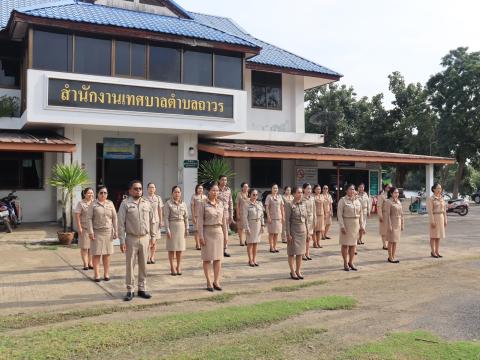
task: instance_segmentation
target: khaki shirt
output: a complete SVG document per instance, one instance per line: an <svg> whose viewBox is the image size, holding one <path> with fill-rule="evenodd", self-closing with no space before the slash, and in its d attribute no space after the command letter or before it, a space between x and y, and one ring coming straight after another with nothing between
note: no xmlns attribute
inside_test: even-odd
<svg viewBox="0 0 480 360"><path fill-rule="evenodd" d="M428 196L426 203L427 210L429 217L430 223L432 224L436 224L436 220L434 214L444 214L444 218L445 224L447 223L446 208L445 202L443 198L439 198L434 195L433 195L429 197Z"/></svg>
<svg viewBox="0 0 480 360"><path fill-rule="evenodd" d="M387 199L387 194L384 192L383 192L378 196L377 207L377 212L379 219L383 221L383 219L386 210L385 203Z"/></svg>
<svg viewBox="0 0 480 360"><path fill-rule="evenodd" d="M221 226L223 230L224 238L227 234L227 224L226 213L222 202L217 200L216 205L212 204L209 200L205 200L199 207L197 215L197 230L199 234L200 239L204 239L204 226Z"/></svg>
<svg viewBox="0 0 480 360"><path fill-rule="evenodd" d="M286 232L287 236L292 235L291 229L291 225L295 225L302 224L305 226L305 232L307 229L307 211L305 203L303 201L301 202L295 203L295 201L290 202L292 203L287 203L285 207L286 213L286 218L285 222L286 226Z"/></svg>
<svg viewBox="0 0 480 360"><path fill-rule="evenodd" d="M187 205L181 199L177 204L174 200L170 199L166 203L164 210L164 218L165 224L167 231L170 231L170 222L181 221L185 223L185 227L187 230L189 225L188 222L188 212Z"/></svg>
<svg viewBox="0 0 480 360"><path fill-rule="evenodd" d="M86 229L83 230L86 230L88 226L88 214L89 208L92 204L88 204L83 200L78 202L74 210L75 215L76 214L80 214L80 221L81 225Z"/></svg>
<svg viewBox="0 0 480 360"><path fill-rule="evenodd" d="M118 221L119 237L121 244L124 244L126 235L139 236L143 236L148 235L153 242L156 238L156 233L158 226L154 220L154 213L149 202L142 197L136 202L131 196L122 201L118 214Z"/></svg>
<svg viewBox="0 0 480 360"><path fill-rule="evenodd" d="M154 218L156 223L160 225L160 219L161 215L163 212L164 204L160 196L155 194L152 198L148 195L144 198L149 201L154 212Z"/></svg>
<svg viewBox="0 0 480 360"><path fill-rule="evenodd" d="M364 192L362 194L358 193L357 197L360 202L362 205L362 209L364 213L364 215L368 215L371 211L371 201L369 196L368 193Z"/></svg>
<svg viewBox="0 0 480 360"><path fill-rule="evenodd" d="M309 197L303 196L303 201L305 204L307 212L307 223L314 226L316 222L316 216L317 218L316 211L315 200L313 196L311 194Z"/></svg>
<svg viewBox="0 0 480 360"><path fill-rule="evenodd" d="M264 210L261 201L257 201L253 203L249 201L243 214L242 223L243 221L243 226L245 230L250 230L249 223L249 221L253 221L260 222L262 227L263 225L264 227Z"/></svg>
<svg viewBox="0 0 480 360"><path fill-rule="evenodd" d="M249 203L249 199L248 194L244 194L243 192L239 192L237 193L236 202L236 208L237 212L236 215L237 219L242 219L243 222L244 213Z"/></svg>
<svg viewBox="0 0 480 360"><path fill-rule="evenodd" d="M115 236L118 232L117 219L117 215L113 201L107 200L102 204L96 199L89 208L88 225L89 233L93 234L95 230L109 230L113 229Z"/></svg>
<svg viewBox="0 0 480 360"><path fill-rule="evenodd" d="M226 212L228 211L229 218L232 219L233 217L233 206L232 193L231 189L227 186L223 189L219 188L218 199L219 200L223 203L224 211ZM230 219L226 219L227 222Z"/></svg>
<svg viewBox="0 0 480 360"><path fill-rule="evenodd" d="M324 212L325 216L332 216L332 209L333 199L331 195L329 194L325 195L323 192L321 195L323 197L324 201Z"/></svg>
<svg viewBox="0 0 480 360"><path fill-rule="evenodd" d="M337 214L339 224L341 229L345 229L345 224L344 219L351 218L360 218L360 224L363 224L363 215L362 206L359 200L355 197L353 199L347 196L343 196L340 200L338 205ZM360 226L363 228L363 225Z"/></svg>
<svg viewBox="0 0 480 360"><path fill-rule="evenodd" d="M275 197L271 194L267 196L267 198L265 204L267 216L269 218L272 220L282 220L283 216L282 217L284 203L282 198L280 194Z"/></svg>
<svg viewBox="0 0 480 360"><path fill-rule="evenodd" d="M192 195L191 202L191 209L192 219L195 224L198 211L198 207L199 208L201 203L202 203L207 199L206 195L202 194L203 195Z"/></svg>
<svg viewBox="0 0 480 360"><path fill-rule="evenodd" d="M321 195L315 195L314 197L315 201L316 213L317 217L323 217L325 213L324 204L324 202L327 200Z"/></svg>

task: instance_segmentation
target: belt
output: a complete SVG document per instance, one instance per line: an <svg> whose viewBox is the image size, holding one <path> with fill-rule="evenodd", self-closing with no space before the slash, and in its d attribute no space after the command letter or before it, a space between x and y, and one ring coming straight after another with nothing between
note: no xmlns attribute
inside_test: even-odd
<svg viewBox="0 0 480 360"><path fill-rule="evenodd" d="M254 219L250 219L250 218L247 220L252 221L256 221L256 222L260 221L260 218ZM274 220L278 220L276 219L271 219Z"/></svg>
<svg viewBox="0 0 480 360"><path fill-rule="evenodd" d="M128 236L130 236L139 238L144 237L148 235L148 233L142 234L144 235L139 235L128 233L125 234Z"/></svg>
<svg viewBox="0 0 480 360"><path fill-rule="evenodd" d="M185 220L181 219L170 219L167 221L172 222L182 222Z"/></svg>
<svg viewBox="0 0 480 360"><path fill-rule="evenodd" d="M202 226L207 227L220 227L223 225L219 224L215 224L209 225L205 224Z"/></svg>
<svg viewBox="0 0 480 360"><path fill-rule="evenodd" d="M444 214L444 212L433 212L433 214Z"/></svg>
<svg viewBox="0 0 480 360"><path fill-rule="evenodd" d="M342 218L347 219L356 219L360 218L360 216L350 217L345 217L345 216Z"/></svg>

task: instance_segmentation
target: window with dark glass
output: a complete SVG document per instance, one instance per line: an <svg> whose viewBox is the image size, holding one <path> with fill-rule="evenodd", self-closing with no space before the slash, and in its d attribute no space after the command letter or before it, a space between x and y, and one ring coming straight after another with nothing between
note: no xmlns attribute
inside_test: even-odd
<svg viewBox="0 0 480 360"><path fill-rule="evenodd" d="M0 59L0 87L19 88L20 86L20 68L21 64L18 59Z"/></svg>
<svg viewBox="0 0 480 360"><path fill-rule="evenodd" d="M271 187L273 183L281 184L281 160L259 159L251 159L250 162L251 186L256 187Z"/></svg>
<svg viewBox="0 0 480 360"><path fill-rule="evenodd" d="M185 50L183 58L183 82L187 84L208 86L212 86L213 64L213 57L211 52L196 51L190 50Z"/></svg>
<svg viewBox="0 0 480 360"><path fill-rule="evenodd" d="M69 72L72 68L72 35L35 30L33 36L33 68L38 69L65 72Z"/></svg>
<svg viewBox="0 0 480 360"><path fill-rule="evenodd" d="M256 71L252 71L252 103L253 107L269 109L275 109L280 110L282 106L282 74Z"/></svg>
<svg viewBox="0 0 480 360"><path fill-rule="evenodd" d="M146 48L145 44L134 43L123 41L117 41L115 43L115 75L122 76L145 78L146 62Z"/></svg>
<svg viewBox="0 0 480 360"><path fill-rule="evenodd" d="M74 68L74 72L78 73L107 76L111 75L111 62L112 58L111 54L112 50L112 41L107 39L95 38L80 36L75 36L75 49Z"/></svg>
<svg viewBox="0 0 480 360"><path fill-rule="evenodd" d="M156 46L151 45L149 51L149 79L158 81L169 82L181 82L181 50L177 48Z"/></svg>
<svg viewBox="0 0 480 360"><path fill-rule="evenodd" d="M0 189L6 190L19 189L41 189L43 186L43 153L0 152L0 162L2 165L2 175L0 178Z"/></svg>
<svg viewBox="0 0 480 360"><path fill-rule="evenodd" d="M243 89L243 61L242 57L216 53L215 55L214 67L215 65L215 86L220 87L236 89Z"/></svg>

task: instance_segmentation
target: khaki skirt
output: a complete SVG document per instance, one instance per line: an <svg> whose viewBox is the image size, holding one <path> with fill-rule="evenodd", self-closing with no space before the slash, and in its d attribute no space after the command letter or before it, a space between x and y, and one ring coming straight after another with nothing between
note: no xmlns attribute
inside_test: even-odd
<svg viewBox="0 0 480 360"><path fill-rule="evenodd" d="M439 239L443 239L445 238L444 213L440 213L438 214L433 214L434 220L436 225L433 229L429 223L430 234L430 238Z"/></svg>
<svg viewBox="0 0 480 360"><path fill-rule="evenodd" d="M272 222L267 224L268 233L271 234L280 234L282 231L282 221L279 219L273 219L270 221Z"/></svg>
<svg viewBox="0 0 480 360"><path fill-rule="evenodd" d="M316 218L317 220L315 226L315 231L318 232L323 232L325 229L325 220L324 215L318 215L318 213Z"/></svg>
<svg viewBox="0 0 480 360"><path fill-rule="evenodd" d="M171 238L166 240L166 251L185 251L186 247L185 232L185 226L184 221L170 221L169 224L171 234Z"/></svg>
<svg viewBox="0 0 480 360"><path fill-rule="evenodd" d="M391 218L392 226L392 230L388 229L387 234L387 241L389 242L396 243L400 241L401 235L401 217L399 216L400 217L395 217Z"/></svg>
<svg viewBox="0 0 480 360"><path fill-rule="evenodd" d="M201 256L203 261L212 261L223 260L224 252L224 236L222 226L218 225L216 226L204 226L203 233L204 231L204 240L206 244L205 246L201 245Z"/></svg>
<svg viewBox="0 0 480 360"><path fill-rule="evenodd" d="M382 236L387 236L388 230L386 221L386 217L387 217L386 213L383 213L383 220L381 223L379 220L379 234Z"/></svg>
<svg viewBox="0 0 480 360"><path fill-rule="evenodd" d="M261 223L260 221L250 220L249 223L250 233L246 232L246 243L249 244L256 244L260 242L260 238L261 238L260 234L261 228Z"/></svg>
<svg viewBox="0 0 480 360"><path fill-rule="evenodd" d="M366 230L367 220L368 216L368 212L364 212L363 215L363 221L362 225L364 230Z"/></svg>
<svg viewBox="0 0 480 360"><path fill-rule="evenodd" d="M111 255L114 253L113 240L113 229L94 229L95 240L91 241L90 249L93 256Z"/></svg>
<svg viewBox="0 0 480 360"><path fill-rule="evenodd" d="M293 238L292 244L288 243L287 246L287 254L290 256L300 255L304 255L306 250L306 243L307 233L305 224L302 223L298 224L291 224L290 226L291 234Z"/></svg>
<svg viewBox="0 0 480 360"><path fill-rule="evenodd" d="M357 245L357 239L358 241L360 227L359 218L344 218L344 223L346 234L344 234L340 229L339 241L340 245L349 246L353 246Z"/></svg>
<svg viewBox="0 0 480 360"><path fill-rule="evenodd" d="M85 249L83 250L90 249L91 245L91 242L88 231L88 225L86 224L81 224L83 231L82 235L80 237L80 233L78 236L78 245L80 249Z"/></svg>
<svg viewBox="0 0 480 360"><path fill-rule="evenodd" d="M307 217L307 227L308 235L313 235L315 226L314 221L313 213L311 216Z"/></svg>
<svg viewBox="0 0 480 360"><path fill-rule="evenodd" d="M332 223L332 217L330 213L329 214L325 214L324 217L324 221L325 221L324 225L326 226L327 225L331 225Z"/></svg>

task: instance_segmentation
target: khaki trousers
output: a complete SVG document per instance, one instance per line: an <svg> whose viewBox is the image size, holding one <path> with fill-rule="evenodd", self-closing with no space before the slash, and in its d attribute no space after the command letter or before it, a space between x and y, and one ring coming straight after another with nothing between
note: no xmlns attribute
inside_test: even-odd
<svg viewBox="0 0 480 360"><path fill-rule="evenodd" d="M126 253L126 281L127 291L133 292L135 288L135 274L134 276L135 265L138 261L138 291L145 291L146 287L146 279L147 273L146 271L147 259L149 251L149 245L150 239L148 235L142 236L135 236L126 234L126 244L127 248Z"/></svg>

